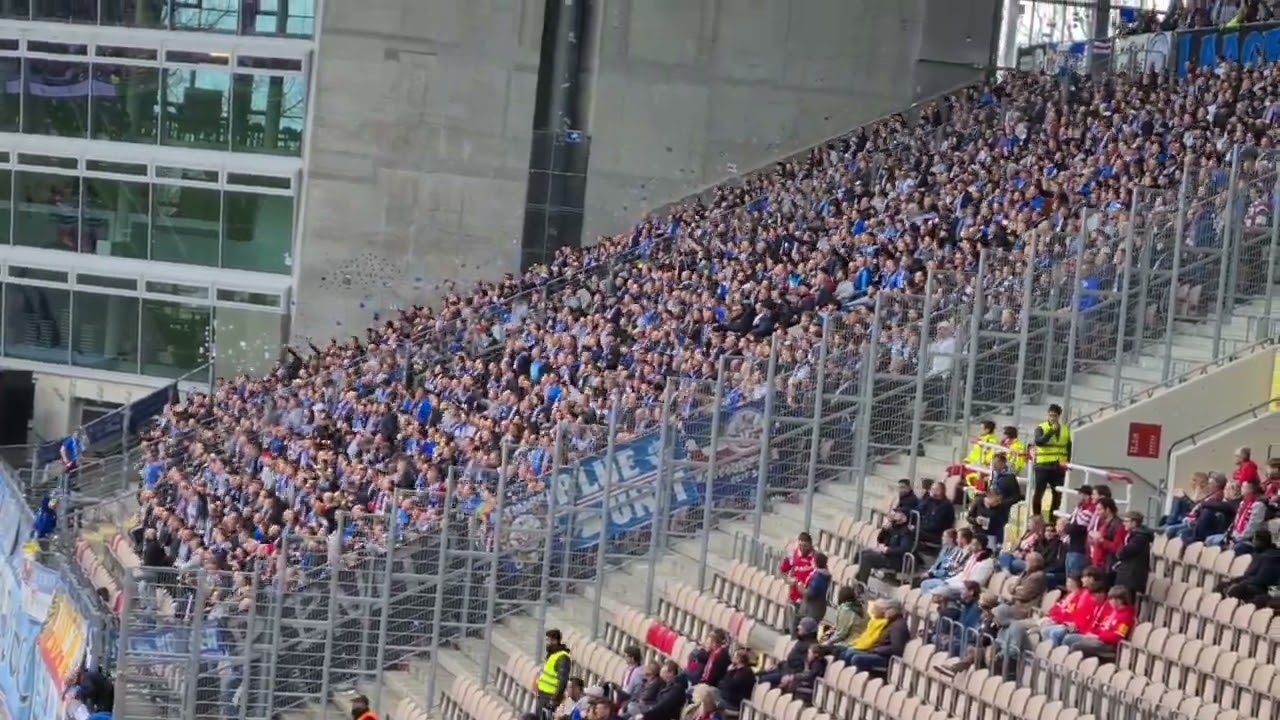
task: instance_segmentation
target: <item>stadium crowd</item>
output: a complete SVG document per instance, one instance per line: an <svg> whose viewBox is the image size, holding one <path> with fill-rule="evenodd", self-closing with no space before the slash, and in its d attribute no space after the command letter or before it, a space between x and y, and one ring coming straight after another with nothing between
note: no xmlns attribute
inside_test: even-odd
<svg viewBox="0 0 1280 720"><path fill-rule="evenodd" d="M227 378L209 395L195 394L168 408L148 439L141 520L133 536L146 566L272 573L283 533L303 539L289 548L303 565L327 556L329 545L376 547L394 535L430 532L458 511L482 532L495 505L504 443L515 445L503 483L506 507L542 505L550 465L599 451L613 412L623 441L656 428L665 379L711 379L724 358L729 403L755 399L764 392L763 361L774 333L786 333L786 355L801 379L816 360L824 322L840 317L836 346L855 349L864 341L879 294L886 293L876 362L881 368L910 373L925 342L913 324L928 270L936 270L933 306L944 313L983 293L992 324L1017 323L1021 278L1028 267L1051 268L1083 256L1084 265L1059 277L1103 287L1116 283L1125 257L1118 250L1136 187L1177 188L1189 163L1202 197L1225 186L1236 145L1276 146L1277 65L1205 67L1178 81L1154 75L1089 84L1080 79L1017 73L930 104L913 121L898 115L816 148L802 159L784 162L584 250L561 250L553 264L462 292L450 290L439 308L414 307L358 336L289 354L270 376ZM1255 193L1242 212L1248 227L1266 227L1272 207L1266 193ZM1209 208L1187 243L1194 249L1210 243L1221 221ZM987 287L973 287L973 273L985 248L998 268ZM442 508L446 478L458 477L457 508ZM856 354L828 353L844 364L828 372L852 376ZM557 426L567 427L566 457L556 458ZM694 393L680 394L682 408L707 400ZM1154 263L1168 262L1169 247L1153 251ZM1084 235L1077 231L1085 208L1092 210ZM353 518L337 534L339 511Z"/></svg>

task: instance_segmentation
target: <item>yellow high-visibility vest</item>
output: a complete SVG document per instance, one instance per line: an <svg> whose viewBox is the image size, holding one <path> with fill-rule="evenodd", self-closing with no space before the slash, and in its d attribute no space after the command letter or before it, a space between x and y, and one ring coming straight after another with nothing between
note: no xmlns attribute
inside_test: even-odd
<svg viewBox="0 0 1280 720"><path fill-rule="evenodd" d="M1044 444L1037 444L1036 465L1057 465L1069 460L1069 447L1071 440L1071 430L1065 425L1060 425L1060 430L1057 436L1051 442ZM1046 421L1039 426L1046 433L1050 431L1052 427L1050 423Z"/></svg>
<svg viewBox="0 0 1280 720"><path fill-rule="evenodd" d="M993 434L987 434L977 438L965 460L966 464L982 467L989 467L995 451L983 444L997 444L998 438Z"/></svg>
<svg viewBox="0 0 1280 720"><path fill-rule="evenodd" d="M1006 453L1009 463L1009 467L1015 475L1021 475L1025 468L1027 457L1027 449L1025 444L1019 439L1014 439L1008 446Z"/></svg>
<svg viewBox="0 0 1280 720"><path fill-rule="evenodd" d="M561 650L550 654L547 658L542 671L537 681L537 689L539 693L550 696L555 694L559 688L559 677L556 668L559 659L563 657L569 657L569 653L563 650Z"/></svg>

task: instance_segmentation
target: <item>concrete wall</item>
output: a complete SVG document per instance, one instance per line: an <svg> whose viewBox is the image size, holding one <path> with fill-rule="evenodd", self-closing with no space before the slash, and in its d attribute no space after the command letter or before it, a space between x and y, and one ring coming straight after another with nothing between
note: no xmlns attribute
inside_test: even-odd
<svg viewBox="0 0 1280 720"><path fill-rule="evenodd" d="M63 437L80 422L80 413L85 401L97 401L125 405L155 391L156 387L109 382L44 373L35 373L33 377L35 388L33 406L32 429L41 437L50 439Z"/></svg>
<svg viewBox="0 0 1280 720"><path fill-rule="evenodd" d="M376 311L437 298L447 280L464 285L514 269L518 256L544 0L330 0L324 4L310 136L294 337L344 335L364 329ZM998 29L993 26L994 0L597 0L597 21L589 34L591 79L587 126L593 137L583 239L625 229L650 210L701 190L729 176L761 166L909 105L912 100L978 78Z"/></svg>
<svg viewBox="0 0 1280 720"><path fill-rule="evenodd" d="M1259 411L1260 416L1218 430L1174 449L1170 456L1169 475L1175 486L1188 487L1192 473L1199 471L1218 471L1230 473L1234 465L1234 455L1237 448L1246 447L1251 449L1254 460L1259 464L1262 474L1266 474L1267 460L1272 457L1280 456L1280 412L1270 412L1265 409Z"/></svg>
<svg viewBox="0 0 1280 720"><path fill-rule="evenodd" d="M1155 483L1168 476L1169 466L1168 451L1183 440L1221 423L1233 422L1273 395L1273 380L1280 366L1280 351L1269 347L1151 398L1101 418L1075 431L1073 439L1073 461L1094 467L1127 469ZM1130 457L1128 448L1130 423L1147 423L1161 427L1157 458ZM1144 505L1135 505L1141 511Z"/></svg>
<svg viewBox="0 0 1280 720"><path fill-rule="evenodd" d="M359 332L370 324L374 312L439 296L442 284L452 280L465 287L515 268L522 220L544 0L330 0L324 3L317 53L316 92L311 117L305 211L293 336L322 338Z"/></svg>

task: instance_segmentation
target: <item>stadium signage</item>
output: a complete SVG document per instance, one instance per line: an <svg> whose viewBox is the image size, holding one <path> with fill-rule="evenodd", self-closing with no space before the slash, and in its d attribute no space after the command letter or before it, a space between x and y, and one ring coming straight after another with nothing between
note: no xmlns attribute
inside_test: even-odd
<svg viewBox="0 0 1280 720"><path fill-rule="evenodd" d="M1209 67L1215 65L1219 58L1244 63L1274 62L1280 59L1280 21L1250 25L1226 30L1213 29L1189 31L1178 34L1177 46L1177 72L1179 76L1186 76L1188 66Z"/></svg>
<svg viewBox="0 0 1280 720"><path fill-rule="evenodd" d="M1174 43L1172 32L1158 32L1139 35L1116 37L1113 42L1112 65L1113 72L1137 73L1155 71L1162 71L1168 68L1170 51Z"/></svg>

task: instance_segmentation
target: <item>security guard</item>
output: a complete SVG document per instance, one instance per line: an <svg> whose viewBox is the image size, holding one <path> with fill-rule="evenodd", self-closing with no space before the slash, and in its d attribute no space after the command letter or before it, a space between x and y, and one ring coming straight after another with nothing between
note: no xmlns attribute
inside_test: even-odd
<svg viewBox="0 0 1280 720"><path fill-rule="evenodd" d="M991 445L995 445L999 439L995 433L996 425L994 421L985 420L980 423L980 434L963 460L963 464L949 468L949 474L961 476L965 480L966 490L980 493L986 490L986 472L980 472L972 468L989 468L994 451Z"/></svg>
<svg viewBox="0 0 1280 720"><path fill-rule="evenodd" d="M563 700L571 668L571 656L569 648L564 646L561 632L557 629L548 629L545 634L546 658L543 669L537 679L536 688L539 698L539 706L548 718L559 708Z"/></svg>
<svg viewBox="0 0 1280 720"><path fill-rule="evenodd" d="M1017 426L1004 426L1003 431L1003 437L999 444L1007 450L1008 468L1016 475L1021 476L1025 469L1028 454L1026 444L1018 438L1019 432Z"/></svg>
<svg viewBox="0 0 1280 720"><path fill-rule="evenodd" d="M351 713L354 720L378 720L378 716L370 709L368 697L362 694L352 697L352 702Z"/></svg>
<svg viewBox="0 0 1280 720"><path fill-rule="evenodd" d="M1034 489L1031 508L1037 512L1043 512L1045 491L1050 492L1050 502L1047 513L1050 518L1059 509L1061 502L1061 488L1065 481L1067 469L1066 465L1071 460L1071 430L1062 423L1062 407L1053 403L1048 409L1047 420L1036 427L1034 439L1036 454L1033 474Z"/></svg>

